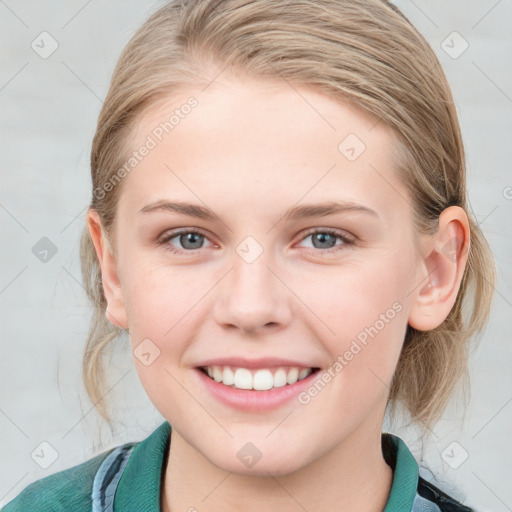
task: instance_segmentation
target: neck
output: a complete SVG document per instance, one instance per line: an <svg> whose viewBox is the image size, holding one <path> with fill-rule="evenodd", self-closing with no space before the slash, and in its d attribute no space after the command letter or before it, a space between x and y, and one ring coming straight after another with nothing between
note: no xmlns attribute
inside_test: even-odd
<svg viewBox="0 0 512 512"><path fill-rule="evenodd" d="M331 449L327 454L294 472L281 476L261 476L241 475L219 469L185 441L177 432L173 430L161 496L162 512L190 511L213 512L219 511L228 512L242 510L249 512L265 510L271 512L314 510L318 512L331 512L336 509L351 512L363 510L367 512L382 512L388 500L393 479L393 471L386 463L382 455L380 430L373 429L370 437L367 432L353 432L350 437Z"/></svg>

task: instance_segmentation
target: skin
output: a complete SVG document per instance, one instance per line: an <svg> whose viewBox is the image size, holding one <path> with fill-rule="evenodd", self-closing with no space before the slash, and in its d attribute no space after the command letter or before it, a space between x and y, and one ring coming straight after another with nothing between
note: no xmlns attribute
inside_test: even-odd
<svg viewBox="0 0 512 512"><path fill-rule="evenodd" d="M442 212L437 233L430 237L414 232L411 202L404 184L395 175L392 157L393 131L364 112L306 87L291 87L284 82L244 81L231 77L217 80L204 91L191 88L146 111L134 131L133 149L140 147L153 129L193 94L200 104L123 179L113 238L108 244L96 212L89 210L87 221L101 266L110 321L129 330L133 350L147 338L159 348L161 354L147 366L134 357L137 373L149 397L174 430L161 495L162 511L200 510L293 511L382 511L386 504L394 475L381 454L381 432L389 388L408 324L423 331L437 327L446 317L454 304L466 262L469 233L467 216L461 208L451 207ZM359 334L396 303L402 309L306 406L293 399L272 412L241 412L216 401L198 379L194 367L202 360L228 354L250 358L265 356L293 358L327 370ZM294 220L282 218L288 207L345 200L373 209L377 215L354 211ZM159 200L183 201L210 207L222 220L207 220L167 211L137 213L145 206ZM348 134L356 134L367 148L355 161L349 161L337 148ZM236 253L237 246L249 235L264 249L250 265ZM158 239L179 227L203 231L195 250L177 235L159 244ZM332 228L353 241L352 245L336 237L331 245L316 244L310 229ZM240 462L236 453L249 441L263 454L251 469ZM169 252L169 246L182 251L179 255Z"/></svg>

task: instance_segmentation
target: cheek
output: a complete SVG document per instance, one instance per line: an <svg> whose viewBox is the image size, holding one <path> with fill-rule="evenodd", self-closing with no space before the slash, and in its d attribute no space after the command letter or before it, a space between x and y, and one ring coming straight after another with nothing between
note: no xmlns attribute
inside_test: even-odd
<svg viewBox="0 0 512 512"><path fill-rule="evenodd" d="M180 397L184 391L172 377L176 377L180 380L187 351L201 335L200 331L208 317L208 312L213 310L212 295L208 293L220 278L207 269L200 271L189 266L173 266L148 258L146 262L142 258L134 259L134 264L125 266L125 275L129 276L124 288L131 343L136 369L142 383L151 399L157 402L164 388L171 390L167 395L166 401L171 397Z"/></svg>
<svg viewBox="0 0 512 512"><path fill-rule="evenodd" d="M326 280L329 286L303 288L303 295L314 312L318 311L321 322L317 331L317 335L329 352L333 363L339 361L332 373L344 376L337 380L346 390L354 389L354 399L360 391L366 394L370 387L377 385L382 391L389 385L400 354L407 326L408 295L412 287L411 282L412 268L407 257L402 254L402 258L395 256L385 258L381 257L369 264L338 269Z"/></svg>
<svg viewBox="0 0 512 512"><path fill-rule="evenodd" d="M411 290L409 272L401 262L395 263L391 257L386 261L381 261L336 268L332 267L326 271L322 270L315 271L314 279L306 279L293 283L298 296L304 299L304 302L336 337L355 337L367 327L379 321L382 314L394 318L397 309L406 309L407 295ZM401 315L399 322L405 321Z"/></svg>
<svg viewBox="0 0 512 512"><path fill-rule="evenodd" d="M124 297L131 332L148 337L164 340L172 336L189 318L194 313L193 309L208 288L204 275L200 278L198 273L184 267L166 265L152 259L144 262L143 258L133 259L134 264L125 266L125 275L129 277L123 287Z"/></svg>
<svg viewBox="0 0 512 512"><path fill-rule="evenodd" d="M135 367L140 381L150 399L165 417L169 417L169 410L186 415L187 410L181 408L190 402L190 397L179 383L182 379L180 364L188 347L196 337L197 327L195 320L200 309L205 306L205 292L208 288L195 272L189 272L183 268L166 266L153 260L145 265L139 258L138 263L127 267L125 274L130 276L124 287L130 334L131 345Z"/></svg>
<svg viewBox="0 0 512 512"><path fill-rule="evenodd" d="M349 430L378 407L385 405L392 379L400 354L407 325L407 317L403 291L407 283L398 276L375 266L365 272L349 272L332 283L330 294L317 293L314 300L318 309L329 312L324 321L330 327L329 331L321 324L316 332L318 338L329 353L331 361L330 367L321 371L320 376L321 381L313 383L299 399L300 403L306 405L308 413L313 417L324 418L326 436L337 436L341 424ZM336 405L326 409L326 404Z"/></svg>

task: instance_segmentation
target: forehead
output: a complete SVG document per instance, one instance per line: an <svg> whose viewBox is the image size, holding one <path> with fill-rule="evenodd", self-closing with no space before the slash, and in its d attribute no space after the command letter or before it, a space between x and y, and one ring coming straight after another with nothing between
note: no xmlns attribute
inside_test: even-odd
<svg viewBox="0 0 512 512"><path fill-rule="evenodd" d="M178 194L186 194L191 200L198 191L212 199L221 194L225 200L234 193L244 204L262 207L264 198L275 204L277 190L284 209L305 196L310 200L334 196L350 201L357 200L372 204L381 210L396 209L400 195L407 195L394 170L393 151L396 142L392 130L373 116L342 100L333 98L311 87L293 85L283 81L242 81L234 79L216 81L203 90L191 87L161 100L147 109L136 125L131 145L133 151L151 142L151 149L126 179L122 198L134 207Z"/></svg>

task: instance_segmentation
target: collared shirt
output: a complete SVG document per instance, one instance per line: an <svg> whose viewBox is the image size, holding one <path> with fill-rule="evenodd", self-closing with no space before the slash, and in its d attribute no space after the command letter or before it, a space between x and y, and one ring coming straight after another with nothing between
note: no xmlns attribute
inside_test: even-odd
<svg viewBox="0 0 512 512"><path fill-rule="evenodd" d="M29 485L12 501L3 508L1 512L26 512L30 511L45 512L160 512L160 493L171 436L171 427L167 420L143 441L124 444L101 454L81 464L46 477ZM420 476L417 462L402 438L389 433L382 433L382 445L384 458L393 470L393 480L390 493L384 512L472 512L472 510L458 502Z"/></svg>

